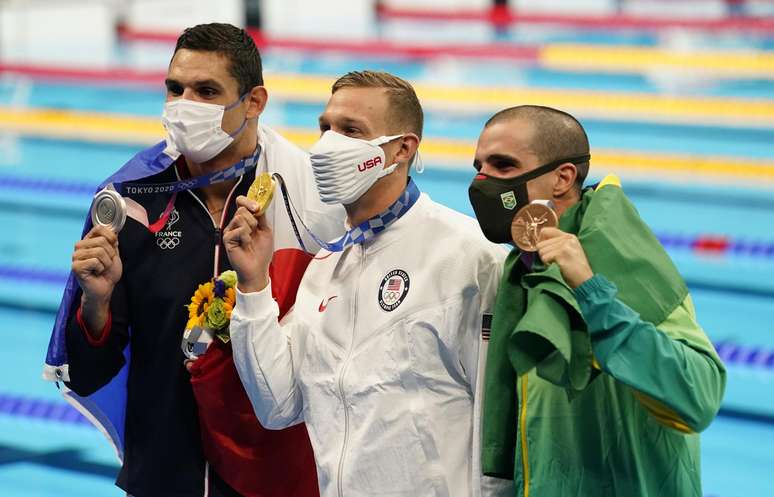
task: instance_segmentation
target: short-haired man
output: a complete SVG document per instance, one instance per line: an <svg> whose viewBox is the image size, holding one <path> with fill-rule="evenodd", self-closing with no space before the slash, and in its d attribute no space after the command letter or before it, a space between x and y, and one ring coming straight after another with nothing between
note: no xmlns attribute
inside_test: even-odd
<svg viewBox="0 0 774 497"><path fill-rule="evenodd" d="M481 237L474 220L435 203L418 189L407 173L421 140L423 113L414 90L408 83L387 73L365 71L346 74L333 85L331 97L319 121L322 138L310 150L319 195L325 203L345 205L349 232L317 255L305 272L292 314L279 327L267 269L271 258L272 234L263 217L253 217L254 205L246 201L224 233L228 254L241 279L231 327L237 369L262 423L270 428L284 428L305 420L314 448L321 494L327 497L384 495L394 497L475 496L481 493L476 409L483 316L491 307L505 251Z"/></svg>
<svg viewBox="0 0 774 497"><path fill-rule="evenodd" d="M75 247L71 273L52 337L45 375L68 386L68 393L111 438L124 462L116 484L135 497L293 496L306 497L318 495L312 449L303 425L281 433L261 429L234 369L229 346L218 339L186 370L181 343L189 316L186 308L199 286L230 268L222 246L221 231L236 211L235 198L246 193L257 172L281 172L305 223L332 237L339 230L344 216L319 202L314 189L308 155L257 121L267 101L259 53L247 32L227 24L208 24L186 29L180 37L168 69L163 122L167 131L167 140L141 152L104 183L123 191L129 217L119 234L104 226L85 225L84 237ZM265 220L276 229L272 276L283 285L277 296L285 311L292 302L294 289L309 259L294 236L286 210L272 207ZM211 295L202 294L197 313L214 302ZM314 242L307 237L304 247L314 247Z"/></svg>
<svg viewBox="0 0 774 497"><path fill-rule="evenodd" d="M477 173L470 187L470 199L483 232L491 241L517 243L506 262L496 302L488 355L482 462L485 474L514 479L518 496L701 496L699 432L708 426L719 408L725 385L725 369L696 319L688 289L663 248L623 194L616 177L607 177L595 188L582 189L590 161L588 140L581 124L569 114L543 106L520 106L500 111L487 122L478 142L474 165ZM550 201L558 218L558 228L539 226L551 217L544 207ZM530 222L538 239L522 238L521 232ZM529 204L535 215L514 218L519 209Z"/></svg>

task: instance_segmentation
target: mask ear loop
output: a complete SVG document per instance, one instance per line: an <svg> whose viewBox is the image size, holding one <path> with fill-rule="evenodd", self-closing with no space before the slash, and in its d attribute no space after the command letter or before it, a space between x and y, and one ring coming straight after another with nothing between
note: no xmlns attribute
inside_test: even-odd
<svg viewBox="0 0 774 497"><path fill-rule="evenodd" d="M396 139L404 136L404 134L397 134L399 135L382 136L366 142L372 145L379 146L390 142Z"/></svg>
<svg viewBox="0 0 774 497"><path fill-rule="evenodd" d="M229 105L224 107L224 113L234 108L244 101L244 99L248 96L250 92L248 91L239 97L237 101ZM235 132L227 134L232 138L234 138L237 136L243 131L246 126L248 120L245 114L243 122L239 128Z"/></svg>
<svg viewBox="0 0 774 497"><path fill-rule="evenodd" d="M418 175L423 173L425 168L421 155L418 148L411 163L411 167L415 167L414 168Z"/></svg>
<svg viewBox="0 0 774 497"><path fill-rule="evenodd" d="M422 174L424 171L424 163L422 159L420 153L418 148L411 162L409 165L409 171L413 166L418 174ZM379 145L383 144L403 136L405 135L395 135L391 136L383 137L378 144ZM379 178L386 176L392 173L397 166L397 163L392 166L386 168L380 174Z"/></svg>
<svg viewBox="0 0 774 497"><path fill-rule="evenodd" d="M250 92L248 91L240 96L235 102L224 107L224 111L226 111L230 110L234 108L244 101L244 100L248 95Z"/></svg>
<svg viewBox="0 0 774 497"><path fill-rule="evenodd" d="M400 134L398 135L394 135L381 137L373 140L369 141L369 143L376 146L380 146L402 137L406 135ZM395 171L399 163L396 162L391 165L381 170L377 177L377 179L387 176Z"/></svg>

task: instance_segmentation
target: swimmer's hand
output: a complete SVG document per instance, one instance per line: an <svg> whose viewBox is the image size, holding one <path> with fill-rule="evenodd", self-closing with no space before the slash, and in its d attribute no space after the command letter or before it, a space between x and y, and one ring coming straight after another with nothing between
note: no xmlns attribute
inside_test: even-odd
<svg viewBox="0 0 774 497"><path fill-rule="evenodd" d="M259 210L259 205L254 201L244 196L239 196L236 201L239 207L231 221L225 229L223 235L223 240L230 262L238 276L238 289L244 293L262 291L269 284L269 266L273 253L273 233L267 222L264 214L255 215Z"/></svg>

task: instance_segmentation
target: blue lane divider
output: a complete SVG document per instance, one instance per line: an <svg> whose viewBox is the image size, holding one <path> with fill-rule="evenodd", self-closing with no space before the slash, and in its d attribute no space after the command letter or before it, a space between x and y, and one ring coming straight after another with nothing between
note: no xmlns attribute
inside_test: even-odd
<svg viewBox="0 0 774 497"><path fill-rule="evenodd" d="M38 192L43 192L92 196L95 190L96 183L92 184L82 182L33 178L28 178L20 176L0 175L0 189L27 190L32 190Z"/></svg>
<svg viewBox="0 0 774 497"><path fill-rule="evenodd" d="M21 395L7 394L0 393L0 414L72 424L90 424L88 420L70 405L59 400L48 400L29 398ZM714 344L719 355L727 366L740 366L756 368L762 368L769 371L774 371L774 349L766 350L760 347L743 346L727 341ZM772 418L765 415L766 422ZM745 417L737 415L734 417ZM751 419L755 418L747 416Z"/></svg>
<svg viewBox="0 0 774 497"><path fill-rule="evenodd" d="M759 367L768 370L774 370L774 349L770 350L765 350L764 348L752 346L744 346L725 341L714 343L716 350L722 361L727 365L742 365L752 367Z"/></svg>
<svg viewBox="0 0 774 497"><path fill-rule="evenodd" d="M70 405L61 401L44 400L24 397L24 396L5 394L0 394L0 414L4 414L28 418L59 422L69 424L81 424L90 425L89 421Z"/></svg>
<svg viewBox="0 0 774 497"><path fill-rule="evenodd" d="M44 283L63 286L65 283L69 273L57 270L51 270L45 269L24 267L5 265L0 265L0 279L21 280L31 282Z"/></svg>
<svg viewBox="0 0 774 497"><path fill-rule="evenodd" d="M685 235L670 233L657 233L657 237L663 246L669 250L691 250L697 253L754 257L774 259L774 243L770 242L746 240L737 240L717 235Z"/></svg>

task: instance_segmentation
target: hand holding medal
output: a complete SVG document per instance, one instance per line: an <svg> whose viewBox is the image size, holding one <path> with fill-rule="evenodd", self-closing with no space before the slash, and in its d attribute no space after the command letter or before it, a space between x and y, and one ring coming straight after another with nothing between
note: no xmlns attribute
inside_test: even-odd
<svg viewBox="0 0 774 497"><path fill-rule="evenodd" d="M570 288L575 289L586 281L594 276L583 247L576 235L564 232L554 227L548 227L541 230L540 239L536 247L540 259L546 264L557 263L563 278Z"/></svg>
<svg viewBox="0 0 774 497"><path fill-rule="evenodd" d="M117 191L108 187L95 194L91 209L92 228L83 239L76 244L72 259L71 268L83 292L83 302L87 310L91 311L94 306L99 307L97 311L85 313L90 329L101 330L107 315L105 302L109 302L114 287L122 274L122 265L118 249L118 234L124 226L127 216L127 206L125 200Z"/></svg>
<svg viewBox="0 0 774 497"><path fill-rule="evenodd" d="M236 202L239 207L231 221L223 231L223 242L232 265L238 274L239 284L239 289L244 292L260 291L268 285L268 269L272 258L274 246L273 234L264 215L272 199L276 185L271 175L266 172L258 175L245 196L238 197Z"/></svg>

